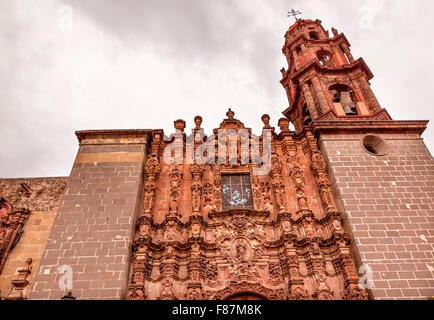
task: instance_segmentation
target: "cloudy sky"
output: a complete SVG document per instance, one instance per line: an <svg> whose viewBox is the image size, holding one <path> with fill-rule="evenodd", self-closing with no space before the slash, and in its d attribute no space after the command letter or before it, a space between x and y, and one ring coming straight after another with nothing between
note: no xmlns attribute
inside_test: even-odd
<svg viewBox="0 0 434 320"><path fill-rule="evenodd" d="M371 84L382 106L386 108L394 119L407 120L434 119L431 95L434 88L434 44L432 35L434 24L434 1L420 0L295 0L181 0L0 0L0 103L1 119L0 134L2 149L0 156L0 177L68 176L79 145L73 131L85 129L140 128L162 128L167 133L173 133L173 120L181 118L187 122L187 130L192 128L195 114L203 117L203 126L208 134L221 122L228 107L232 108L239 119L259 134L262 126L261 114L269 113L274 126L288 104L285 93L279 82L281 67L288 67L281 51L284 33L294 21L286 17L287 11L293 8L303 11L303 18L321 19L326 30L334 27L345 33L351 43L354 57L364 57L375 76ZM423 136L430 150L434 151L434 130L432 126Z"/></svg>

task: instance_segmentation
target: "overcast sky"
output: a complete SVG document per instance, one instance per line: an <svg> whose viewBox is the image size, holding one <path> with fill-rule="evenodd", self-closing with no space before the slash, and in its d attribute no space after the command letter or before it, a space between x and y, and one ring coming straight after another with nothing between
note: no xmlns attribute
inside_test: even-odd
<svg viewBox="0 0 434 320"><path fill-rule="evenodd" d="M434 25L434 1L422 0L326 0L276 0L270 1L248 0L118 0L0 0L0 99L1 121L0 132L2 151L0 155L0 177L68 176L79 146L74 131L85 129L164 129L167 134L173 133L173 121L182 117L187 123L187 131L194 127L193 116L201 115L206 133L219 126L229 106L236 112L235 116L259 134L262 127L261 114L268 113L271 117L271 124L277 127L277 121L288 104L285 92L279 82L281 75L279 70L288 65L281 51L285 33L294 20L286 17L286 12L292 8L303 11L302 18L321 19L327 31L334 27L345 33L351 43L354 58L363 57L375 75L371 85L380 103L397 120L434 120L433 96L434 44L432 33ZM423 137L430 150L434 150L434 129L432 124Z"/></svg>

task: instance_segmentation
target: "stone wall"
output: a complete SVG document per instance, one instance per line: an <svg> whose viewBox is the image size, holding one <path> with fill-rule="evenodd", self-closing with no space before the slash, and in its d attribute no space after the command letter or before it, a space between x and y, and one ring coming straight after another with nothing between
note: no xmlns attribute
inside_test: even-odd
<svg viewBox="0 0 434 320"><path fill-rule="evenodd" d="M81 144L55 221L36 277L33 284L30 299L60 299L66 291L58 283L65 283L63 277L69 273L59 273L59 267L72 268L72 294L78 299L121 299L125 293L127 282L132 234L141 192L143 164L146 158L149 131L141 130L118 130L114 131L88 131L76 133Z"/></svg>
<svg viewBox="0 0 434 320"><path fill-rule="evenodd" d="M375 299L424 299L434 295L434 161L418 133L382 131L380 125L370 131L346 133L321 133L320 145L330 169L330 175L334 183L354 238L361 265L368 266L373 270L372 276L374 287L371 293ZM376 135L385 141L381 157L371 154L362 146L362 138L369 134Z"/></svg>

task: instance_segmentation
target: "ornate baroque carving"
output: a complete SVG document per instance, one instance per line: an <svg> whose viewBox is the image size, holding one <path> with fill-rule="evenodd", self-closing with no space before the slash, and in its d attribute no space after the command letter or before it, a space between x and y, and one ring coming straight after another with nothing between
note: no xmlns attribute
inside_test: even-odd
<svg viewBox="0 0 434 320"><path fill-rule="evenodd" d="M170 197L169 204L169 215L174 215L174 216L178 215L179 198L181 193L182 176L182 172L180 168L177 164L173 164L171 167L169 175L170 188L170 192L169 197Z"/></svg>
<svg viewBox="0 0 434 320"><path fill-rule="evenodd" d="M158 178L161 171L160 165L157 153L149 154L149 157L145 166L146 179L144 189L144 214L149 216L152 212L154 205L155 199L155 195L157 184Z"/></svg>
<svg viewBox="0 0 434 320"><path fill-rule="evenodd" d="M192 196L192 208L193 214L200 214L201 210L202 187L202 180L204 169L196 163L190 166L190 172L192 176L192 184L191 188Z"/></svg>
<svg viewBox="0 0 434 320"><path fill-rule="evenodd" d="M2 271L6 260L16 244L19 240L23 232L23 226L29 215L31 211L24 209L16 209L7 201L3 198L0 198L0 275Z"/></svg>

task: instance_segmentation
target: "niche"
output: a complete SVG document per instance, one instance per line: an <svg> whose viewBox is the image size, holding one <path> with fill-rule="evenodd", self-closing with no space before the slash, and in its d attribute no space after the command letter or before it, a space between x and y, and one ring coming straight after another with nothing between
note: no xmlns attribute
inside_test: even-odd
<svg viewBox="0 0 434 320"><path fill-rule="evenodd" d="M315 40L319 40L319 34L317 32L313 31L309 32L310 39Z"/></svg>

